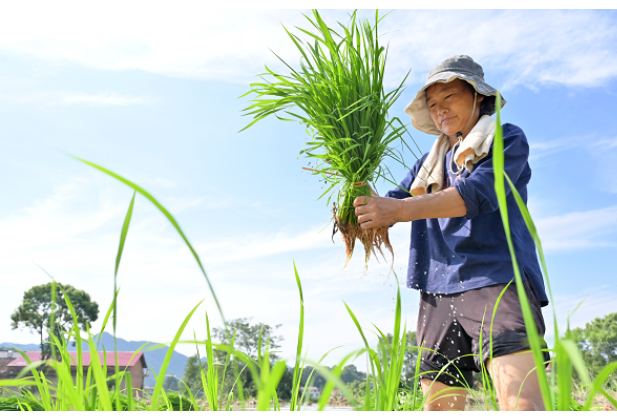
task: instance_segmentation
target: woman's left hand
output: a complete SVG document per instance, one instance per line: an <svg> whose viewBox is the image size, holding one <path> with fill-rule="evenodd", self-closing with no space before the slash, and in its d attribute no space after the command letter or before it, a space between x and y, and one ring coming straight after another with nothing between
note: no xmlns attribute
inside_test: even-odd
<svg viewBox="0 0 617 419"><path fill-rule="evenodd" d="M355 213L358 218L358 222L363 229L392 225L399 221L402 201L398 199L374 196L373 197L365 196L360 196L355 199L354 203L355 209Z"/></svg>

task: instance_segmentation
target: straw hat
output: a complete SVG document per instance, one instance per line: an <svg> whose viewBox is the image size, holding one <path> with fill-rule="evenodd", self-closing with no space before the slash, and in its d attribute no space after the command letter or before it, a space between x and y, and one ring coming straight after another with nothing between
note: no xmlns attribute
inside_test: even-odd
<svg viewBox="0 0 617 419"><path fill-rule="evenodd" d="M405 112L411 116L412 125L417 129L429 134L440 135L442 134L432 120L429 113L425 97L425 90L432 85L436 83L446 83L458 78L467 82L479 93L487 97L483 102L488 102L480 109L486 109L485 114L491 115L495 113L495 98L498 91L484 81L484 73L482 67L470 57L466 55L457 55L446 59L441 63L431 69L427 77L425 85L421 88L414 98L405 108ZM501 96L502 107L506 103L505 99Z"/></svg>

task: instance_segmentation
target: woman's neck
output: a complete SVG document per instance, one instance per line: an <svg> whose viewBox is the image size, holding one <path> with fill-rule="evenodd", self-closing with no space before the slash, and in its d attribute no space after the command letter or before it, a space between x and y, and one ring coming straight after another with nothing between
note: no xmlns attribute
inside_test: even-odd
<svg viewBox="0 0 617 419"><path fill-rule="evenodd" d="M475 120L470 121L470 122L466 128L461 132L463 140L464 140L469 133L478 122L480 118L479 119L479 115L478 118L474 118ZM448 135L449 146L449 150L453 149L454 146L459 142L459 138L455 135Z"/></svg>

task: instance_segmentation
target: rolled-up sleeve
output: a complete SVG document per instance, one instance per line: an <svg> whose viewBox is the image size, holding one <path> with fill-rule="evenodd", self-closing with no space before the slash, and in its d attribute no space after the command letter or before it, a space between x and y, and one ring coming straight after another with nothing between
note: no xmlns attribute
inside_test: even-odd
<svg viewBox="0 0 617 419"><path fill-rule="evenodd" d="M457 190L464 201L467 209L466 218L471 219L478 215L498 210L498 203L494 185L493 150L492 145L489 154L476 165L468 177L457 179L453 185ZM524 133L519 127L511 124L503 124L504 153L504 169L513 184L517 184L521 175L526 169L530 171L528 164L529 146ZM510 194L510 187L506 181L506 194Z"/></svg>
<svg viewBox="0 0 617 419"><path fill-rule="evenodd" d="M383 196L399 199L403 199L408 198L412 196L408 191L410 190L412 184L416 177L421 165L428 155L427 152L422 158L415 163L411 170L407 174L404 179L400 182L399 187L389 191Z"/></svg>

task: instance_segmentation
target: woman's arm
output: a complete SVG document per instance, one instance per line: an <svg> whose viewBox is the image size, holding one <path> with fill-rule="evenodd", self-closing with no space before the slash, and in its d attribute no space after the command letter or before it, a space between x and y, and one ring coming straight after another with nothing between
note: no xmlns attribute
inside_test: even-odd
<svg viewBox="0 0 617 419"><path fill-rule="evenodd" d="M388 226L398 222L403 222L434 218L451 218L465 216L467 211L465 204L458 191L453 186L439 192L403 199L372 197L357 197L354 203L360 226L365 229L375 227Z"/></svg>

